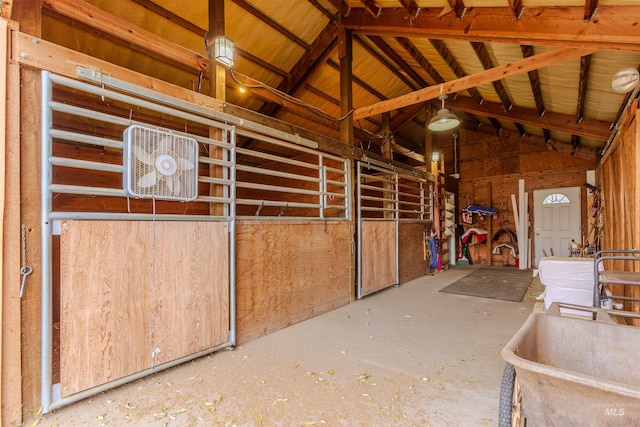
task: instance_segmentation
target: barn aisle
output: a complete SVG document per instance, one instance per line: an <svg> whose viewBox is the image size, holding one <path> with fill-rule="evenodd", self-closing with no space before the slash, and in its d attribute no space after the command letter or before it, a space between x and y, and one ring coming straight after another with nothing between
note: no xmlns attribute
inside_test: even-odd
<svg viewBox="0 0 640 427"><path fill-rule="evenodd" d="M532 311L535 299L542 289L538 281L534 281L521 303L443 293L439 290L469 273L471 268L454 267L446 272L424 277L370 296L357 302L237 347L232 351L226 350L98 395L44 416L38 422L39 426L122 425L185 426L456 426L497 426L498 402L503 363L500 350Z"/></svg>

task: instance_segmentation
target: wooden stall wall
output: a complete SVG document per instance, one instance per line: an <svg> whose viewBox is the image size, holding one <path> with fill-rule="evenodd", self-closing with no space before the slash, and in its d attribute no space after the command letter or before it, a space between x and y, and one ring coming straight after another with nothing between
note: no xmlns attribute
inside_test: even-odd
<svg viewBox="0 0 640 427"><path fill-rule="evenodd" d="M352 227L351 222L254 221L237 221L236 275L237 339L238 345L350 303L354 287L352 271L353 262Z"/></svg>
<svg viewBox="0 0 640 427"><path fill-rule="evenodd" d="M615 140L606 154L599 170L601 190L603 199L603 218L602 249L615 250L640 249L640 169L637 164L640 159L640 137L638 128L640 115L636 102L627 116L621 132ZM640 298L640 287L635 286L611 285L613 295L622 295L635 298ZM640 266L618 261L605 262L605 269L629 271L634 268L639 272ZM625 302L625 310L640 312L640 302ZM640 327L640 323L635 319L634 324Z"/></svg>
<svg viewBox="0 0 640 427"><path fill-rule="evenodd" d="M219 222L65 221L62 225L61 245L60 386L63 397L226 343L229 330L229 273L228 223Z"/></svg>
<svg viewBox="0 0 640 427"><path fill-rule="evenodd" d="M429 264L425 256L425 245L429 242L425 242L424 233L426 226L424 222L401 222L398 224L399 252L399 283L401 284L426 275L429 271Z"/></svg>
<svg viewBox="0 0 640 427"><path fill-rule="evenodd" d="M493 136L477 133L463 132L460 147L460 167L461 179L459 189L459 209L477 202L478 197L484 201L485 192L476 193L483 183L490 184L490 202L492 207L497 209L497 218L486 217L479 222L484 228L492 230L492 235L488 236L492 248L486 247L479 261L485 262L486 251L492 249L498 243L492 240L498 231L506 229L516 232L511 195L518 195L518 183L520 179L525 179L525 191L528 192L531 248L530 254L535 252L533 246L533 231L535 227L533 215L533 191L548 188L581 187L581 222L583 235L587 234L587 190L583 185L586 181L586 171L596 169L596 153L591 150L577 150L573 153L552 150L547 145L533 142L527 138L505 131L498 135ZM491 265L515 265L515 260L507 254L491 255Z"/></svg>

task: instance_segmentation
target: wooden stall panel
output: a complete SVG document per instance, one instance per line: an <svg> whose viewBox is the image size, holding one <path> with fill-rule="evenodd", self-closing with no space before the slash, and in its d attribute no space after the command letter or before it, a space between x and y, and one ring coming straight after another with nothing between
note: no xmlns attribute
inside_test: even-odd
<svg viewBox="0 0 640 427"><path fill-rule="evenodd" d="M61 233L61 345L61 393L63 397L227 342L229 327L229 272L228 227L227 223L195 222L75 221L65 221Z"/></svg>
<svg viewBox="0 0 640 427"><path fill-rule="evenodd" d="M243 343L345 305L349 303L353 287L352 275L351 226L349 222L332 223L312 222L260 222L237 222L236 290L237 308L237 329L238 343Z"/></svg>
<svg viewBox="0 0 640 427"><path fill-rule="evenodd" d="M396 248L397 244L396 227L395 221L363 221L361 225L362 238L362 246L361 251L362 257L360 274L362 275L361 284L363 294L367 294L396 283Z"/></svg>
<svg viewBox="0 0 640 427"><path fill-rule="evenodd" d="M399 222L399 232L399 281L401 284L426 275L429 271L429 264L425 257L425 248L424 229L428 224L424 222Z"/></svg>

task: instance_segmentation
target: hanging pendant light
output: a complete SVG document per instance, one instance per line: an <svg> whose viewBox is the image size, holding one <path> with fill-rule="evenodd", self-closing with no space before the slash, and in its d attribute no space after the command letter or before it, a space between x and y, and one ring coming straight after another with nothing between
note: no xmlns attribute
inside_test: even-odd
<svg viewBox="0 0 640 427"><path fill-rule="evenodd" d="M460 119L456 115L451 113L448 109L445 108L445 101L448 97L446 94L442 93L437 97L442 101L442 106L436 115L436 116L431 119L429 124L428 129L435 132L451 130L457 128L460 124Z"/></svg>

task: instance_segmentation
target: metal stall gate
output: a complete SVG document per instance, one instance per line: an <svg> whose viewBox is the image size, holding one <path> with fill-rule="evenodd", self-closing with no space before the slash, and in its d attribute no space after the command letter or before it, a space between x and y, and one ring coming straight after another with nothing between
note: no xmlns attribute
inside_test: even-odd
<svg viewBox="0 0 640 427"><path fill-rule="evenodd" d="M95 71L79 69L77 76L85 82L42 72L42 366L42 404L44 412L149 374L235 344L234 260L235 242L235 128L221 121L212 110L101 75Z"/></svg>
<svg viewBox="0 0 640 427"><path fill-rule="evenodd" d="M358 207L357 211L358 233L358 269L357 298L362 297L385 288L399 283L399 255L400 251L399 226L401 222L416 222L423 223L425 227L432 222L433 212L432 201L433 185L417 172L398 168L390 169L390 165L364 158L357 166L357 193Z"/></svg>

